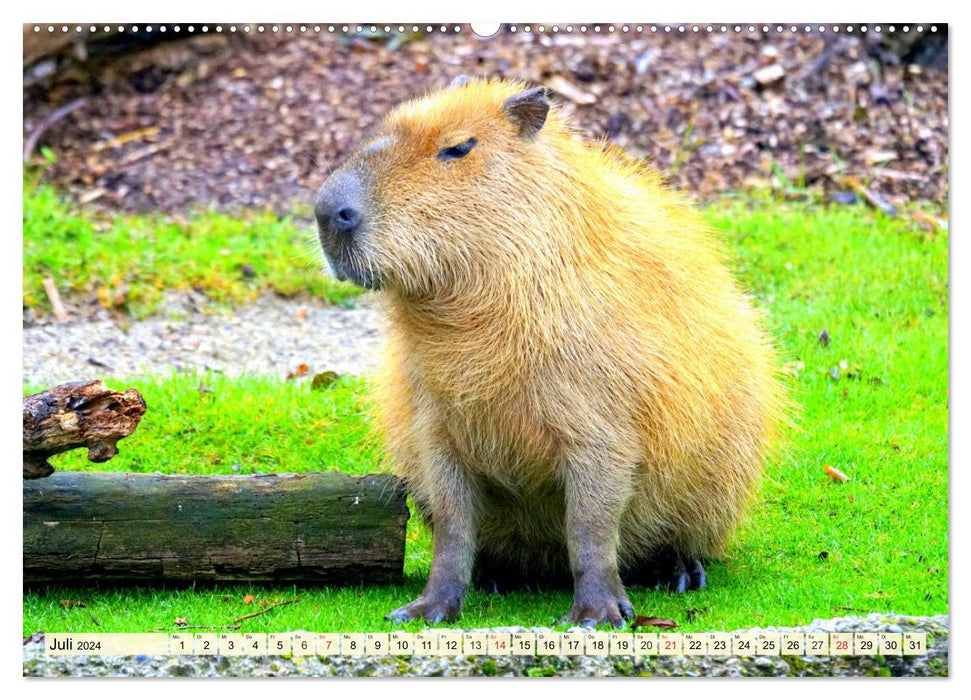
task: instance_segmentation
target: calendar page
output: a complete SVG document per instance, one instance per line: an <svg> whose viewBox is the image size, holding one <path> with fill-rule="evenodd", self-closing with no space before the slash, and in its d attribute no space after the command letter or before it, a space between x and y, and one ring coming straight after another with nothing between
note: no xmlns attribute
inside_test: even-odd
<svg viewBox="0 0 971 700"><path fill-rule="evenodd" d="M648 22L658 7L611 12L614 22L332 22L325 7L280 14L278 23L89 21L23 23L23 676L947 676L949 674L949 26L947 22ZM436 19L403 5L384 19ZM715 10L709 19L756 19L751 11Z"/></svg>

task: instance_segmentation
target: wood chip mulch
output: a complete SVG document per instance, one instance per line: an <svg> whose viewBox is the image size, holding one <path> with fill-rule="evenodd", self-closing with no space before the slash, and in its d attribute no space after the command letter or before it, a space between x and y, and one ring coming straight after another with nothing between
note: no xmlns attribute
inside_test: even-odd
<svg viewBox="0 0 971 700"><path fill-rule="evenodd" d="M769 187L779 190L807 189L845 202L864 192L893 207L921 201L946 209L948 193L948 87L946 26L936 37L884 37L812 32L586 34L503 32L485 41L463 32L345 37L327 33L205 35L81 61L63 57L50 70L25 69L24 143L52 113L69 105L70 111L39 134L31 159L40 163L42 151L57 156L43 177L83 203L112 211L173 213L195 208L268 208L283 214L308 203L327 172L396 102L445 85L458 74L514 77L551 86L587 136L610 139L668 172L673 184L706 200L724 192Z"/></svg>

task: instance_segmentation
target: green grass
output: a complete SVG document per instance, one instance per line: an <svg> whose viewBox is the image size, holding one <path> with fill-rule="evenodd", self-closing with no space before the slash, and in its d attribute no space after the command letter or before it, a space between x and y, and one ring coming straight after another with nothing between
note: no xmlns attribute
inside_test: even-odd
<svg viewBox="0 0 971 700"><path fill-rule="evenodd" d="M357 378L343 377L327 388L313 390L309 381L291 382L265 377L228 378L218 374L175 374L163 377L109 381L113 388L137 387L149 408L135 433L119 443L120 454L109 462L100 465L87 461L84 449L53 457L55 468L78 471L106 471L225 474L278 472L334 471L361 474L380 469L376 450L368 432L363 382ZM37 391L41 387L28 387L26 391Z"/></svg>
<svg viewBox="0 0 971 700"><path fill-rule="evenodd" d="M216 212L202 212L177 221L153 216L123 216L100 218L74 210L49 186L36 187L25 180L23 198L23 306L40 313L50 312L50 303L42 283L49 276L67 302L95 300L104 306L142 317L157 309L164 291L194 289L204 292L214 305L225 307L249 300L268 290L284 295L311 294L333 303L345 303L359 294L359 289L321 274L322 261L311 225L302 226L287 218L280 219L269 213L243 213L234 217Z"/></svg>
<svg viewBox="0 0 971 700"><path fill-rule="evenodd" d="M675 619L683 631L804 624L817 617L886 612L920 615L948 612L948 263L946 234L929 235L910 223L854 207L826 208L748 200L721 202L706 209L708 220L726 232L740 278L765 310L789 368L789 384L798 406L797 425L783 452L769 466L759 498L725 560L708 566L710 588L680 596L632 586L629 593L638 613ZM142 389L150 408L140 428L101 470L230 473L235 463L241 472L341 469L353 473L385 470L378 450L368 439L364 384L345 378L326 391L277 380L176 376L120 383ZM107 590L71 588L25 593L23 631L142 631L173 628L174 618L187 618L189 625L220 626L255 609L242 603L245 594L272 601L300 597L300 601L243 623L243 631L376 631L402 627L385 622L382 615L420 592L431 557L427 530L413 518L409 526L405 586L334 589L224 587L208 590ZM551 625L570 607L570 593L494 595L471 591L460 626ZM58 469L91 469L80 453L54 458ZM842 485L825 476L825 464L846 472L852 480ZM86 607L67 607L60 602L85 599ZM824 328L831 339L826 347L817 338Z"/></svg>

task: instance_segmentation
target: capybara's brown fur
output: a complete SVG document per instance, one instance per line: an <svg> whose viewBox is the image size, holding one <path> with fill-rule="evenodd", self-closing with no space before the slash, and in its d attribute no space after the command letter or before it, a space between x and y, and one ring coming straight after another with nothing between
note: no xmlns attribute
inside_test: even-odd
<svg viewBox="0 0 971 700"><path fill-rule="evenodd" d="M619 624L633 613L619 576L656 579L680 590L705 585L701 560L720 555L752 492L783 410L775 354L757 313L727 268L721 243L682 197L665 186L657 172L612 148L583 141L544 89L506 81L472 81L399 106L387 117L379 133L354 153L320 190L317 211L322 246L338 275L379 291L389 318L389 338L375 401L386 452L434 529L435 553L428 585L419 599L391 614L397 619L452 619L457 617L478 556L483 581L573 579L575 595L570 620Z"/></svg>

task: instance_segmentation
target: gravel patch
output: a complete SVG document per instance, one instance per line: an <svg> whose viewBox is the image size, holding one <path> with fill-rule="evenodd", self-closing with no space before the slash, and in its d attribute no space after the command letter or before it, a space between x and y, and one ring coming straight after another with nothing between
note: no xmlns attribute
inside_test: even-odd
<svg viewBox="0 0 971 700"><path fill-rule="evenodd" d="M207 312L193 294L170 296L162 313L144 321L122 322L103 314L90 319L59 324L51 322L23 328L23 381L32 385L51 386L68 381L91 380L107 376L117 378L181 371L211 370L231 375L253 374L285 376L305 363L308 374L330 370L343 374L364 374L373 366L382 337L379 315L364 298L353 308L332 307L311 299L295 301L268 294L230 314Z"/></svg>
<svg viewBox="0 0 971 700"><path fill-rule="evenodd" d="M512 677L533 675L573 677L644 676L948 676L948 616L920 617L873 614L869 616L814 620L809 626L794 628L760 628L749 631L860 632L928 632L928 654L924 656L730 657L651 657L643 659L620 656L488 657L484 656L438 657L319 657L135 656L45 657L42 638L34 636L24 645L23 676L121 676L266 677L270 676L337 677L374 676L503 676ZM505 632L524 632L524 627L487 630ZM550 632L542 628L532 628L537 632Z"/></svg>

